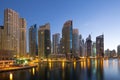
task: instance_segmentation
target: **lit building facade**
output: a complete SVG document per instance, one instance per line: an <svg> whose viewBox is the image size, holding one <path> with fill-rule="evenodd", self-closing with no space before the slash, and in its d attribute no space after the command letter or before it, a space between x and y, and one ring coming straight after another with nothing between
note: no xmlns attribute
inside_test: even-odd
<svg viewBox="0 0 120 80"><path fill-rule="evenodd" d="M20 30L19 37L20 35L19 42L20 43L19 46L20 50L19 55L21 57L25 56L26 52L26 20L24 18L20 18L19 20Z"/></svg>
<svg viewBox="0 0 120 80"><path fill-rule="evenodd" d="M16 55L20 54L19 53L19 14L15 11L11 9L5 9L4 14L4 28L3 33L4 31L3 36L3 49L6 50L11 50L15 51Z"/></svg>
<svg viewBox="0 0 120 80"><path fill-rule="evenodd" d="M71 35L73 35L72 39L73 37L72 41L72 45L73 53L75 56L79 55L79 33L78 29L73 29L73 34Z"/></svg>
<svg viewBox="0 0 120 80"><path fill-rule="evenodd" d="M48 57L51 52L51 47L50 34L50 25L48 22L47 24L40 26L38 30L38 54L39 58L48 58Z"/></svg>
<svg viewBox="0 0 120 80"><path fill-rule="evenodd" d="M97 57L104 57L104 35L99 35L101 36L96 37L96 51Z"/></svg>
<svg viewBox="0 0 120 80"><path fill-rule="evenodd" d="M91 55L92 47L92 43L91 36L90 34L86 40L86 45L87 53L87 57L90 57Z"/></svg>
<svg viewBox="0 0 120 80"><path fill-rule="evenodd" d="M53 48L53 54L59 54L60 52L60 34L58 33L54 34L53 33L52 39L53 37L52 41L53 39L53 44L52 42Z"/></svg>
<svg viewBox="0 0 120 80"><path fill-rule="evenodd" d="M38 53L37 39L37 25L35 24L36 25L32 25L29 29L29 52L31 57L35 57Z"/></svg>
<svg viewBox="0 0 120 80"><path fill-rule="evenodd" d="M66 58L70 52L71 54L72 52L72 29L73 31L72 26L73 28L72 21L70 20L66 22L65 22L63 27L62 30L62 42L63 46L62 44L63 52L63 54L66 54Z"/></svg>

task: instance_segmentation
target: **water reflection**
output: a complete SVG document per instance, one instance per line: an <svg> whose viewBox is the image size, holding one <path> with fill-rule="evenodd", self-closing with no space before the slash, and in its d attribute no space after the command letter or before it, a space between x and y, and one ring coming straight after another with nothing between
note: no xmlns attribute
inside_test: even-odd
<svg viewBox="0 0 120 80"><path fill-rule="evenodd" d="M32 73L34 76L35 72L35 68L32 68Z"/></svg>
<svg viewBox="0 0 120 80"><path fill-rule="evenodd" d="M13 80L13 75L14 74L10 73L9 78L11 80Z"/></svg>
<svg viewBox="0 0 120 80"><path fill-rule="evenodd" d="M73 62L74 66L74 69L76 69L76 61Z"/></svg>
<svg viewBox="0 0 120 80"><path fill-rule="evenodd" d="M52 66L51 61L49 63L49 68L51 71Z"/></svg>
<svg viewBox="0 0 120 80"><path fill-rule="evenodd" d="M45 80L120 80L120 75L119 77L120 71L120 60L118 59L111 59L107 60L99 59L87 59L83 60L79 62L73 61L75 62L64 62L66 61L58 62L52 62L52 61L40 63L38 67L39 68L35 68L23 70L14 71L10 72L0 73L0 80L22 80L20 79L25 80L42 80L40 79Z"/></svg>
<svg viewBox="0 0 120 80"><path fill-rule="evenodd" d="M62 68L63 70L65 66L65 62L63 60L62 64Z"/></svg>

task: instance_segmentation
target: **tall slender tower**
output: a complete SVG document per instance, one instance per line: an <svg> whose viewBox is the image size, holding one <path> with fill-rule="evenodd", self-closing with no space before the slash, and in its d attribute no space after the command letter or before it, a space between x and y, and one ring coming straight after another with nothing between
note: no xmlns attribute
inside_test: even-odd
<svg viewBox="0 0 120 80"><path fill-rule="evenodd" d="M60 53L60 47L59 49L60 45L60 34L58 33L55 34L54 33L52 39L53 37L53 53L56 54Z"/></svg>
<svg viewBox="0 0 120 80"><path fill-rule="evenodd" d="M4 14L4 26L3 41L3 49L5 50L9 50L16 51L14 52L18 54L19 52L19 14L15 11L11 9L5 9Z"/></svg>
<svg viewBox="0 0 120 80"><path fill-rule="evenodd" d="M20 35L19 42L20 43L19 46L20 50L19 54L20 52L19 56L23 57L26 53L26 20L24 18L20 18L19 21L20 28L19 26L20 30L20 34L18 35Z"/></svg>
<svg viewBox="0 0 120 80"><path fill-rule="evenodd" d="M78 36L79 32L78 29L73 29L73 42L72 40L73 44L72 42L73 50L74 57L75 55L76 57L79 53L79 34Z"/></svg>
<svg viewBox="0 0 120 80"><path fill-rule="evenodd" d="M91 56L92 48L92 44L91 35L89 35L86 40L87 50L87 57L90 57Z"/></svg>
<svg viewBox="0 0 120 80"><path fill-rule="evenodd" d="M68 20L70 21L65 22L63 27L62 30L62 37L63 49L63 53L67 55L65 56L68 57L68 54L71 53L72 53L72 29L73 25L72 24L72 20Z"/></svg>
<svg viewBox="0 0 120 80"><path fill-rule="evenodd" d="M104 35L99 35L101 36L97 36L96 39L96 52L98 57L104 57Z"/></svg>
<svg viewBox="0 0 120 80"><path fill-rule="evenodd" d="M48 57L51 52L51 47L50 34L50 25L48 22L47 24L40 26L38 30L38 54L39 58L48 58Z"/></svg>
<svg viewBox="0 0 120 80"><path fill-rule="evenodd" d="M37 41L37 28L36 24L34 25L32 25L29 29L29 52L31 57L35 57L36 56L38 52Z"/></svg>

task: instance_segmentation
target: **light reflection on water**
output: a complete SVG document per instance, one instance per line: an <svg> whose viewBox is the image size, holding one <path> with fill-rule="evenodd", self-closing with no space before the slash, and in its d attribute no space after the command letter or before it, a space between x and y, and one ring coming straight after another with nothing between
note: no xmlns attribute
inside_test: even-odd
<svg viewBox="0 0 120 80"><path fill-rule="evenodd" d="M35 68L32 68L32 72L34 76L35 73Z"/></svg>
<svg viewBox="0 0 120 80"><path fill-rule="evenodd" d="M11 72L9 76L10 80L13 80L13 74Z"/></svg>
<svg viewBox="0 0 120 80"><path fill-rule="evenodd" d="M52 62L52 61L40 63L38 67L39 68L35 68L24 70L8 72L0 73L0 80L22 80L20 79L25 80L42 80L40 79L45 80L120 80L120 60L116 59L102 60L104 59L86 59L80 62L75 62L77 61L71 62L67 62L63 61L59 62Z"/></svg>

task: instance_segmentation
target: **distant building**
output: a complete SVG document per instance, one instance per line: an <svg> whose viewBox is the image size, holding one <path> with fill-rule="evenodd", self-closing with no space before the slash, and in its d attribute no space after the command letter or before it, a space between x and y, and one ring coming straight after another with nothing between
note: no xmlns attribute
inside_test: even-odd
<svg viewBox="0 0 120 80"><path fill-rule="evenodd" d="M37 25L35 24L36 25L32 25L29 29L29 52L31 57L35 57L38 53L37 39Z"/></svg>
<svg viewBox="0 0 120 80"><path fill-rule="evenodd" d="M89 35L86 40L86 45L87 53L87 57L90 57L91 55L92 48L92 44L91 35Z"/></svg>
<svg viewBox="0 0 120 80"><path fill-rule="evenodd" d="M53 39L53 54L57 54L60 53L60 34L58 33L54 34L53 33L52 39L53 37L52 41Z"/></svg>
<svg viewBox="0 0 120 80"><path fill-rule="evenodd" d="M104 57L104 35L99 35L101 36L96 37L96 52L98 57Z"/></svg>
<svg viewBox="0 0 120 80"><path fill-rule="evenodd" d="M109 57L110 58L118 56L117 55L116 51L114 49L112 50L106 49L108 50L105 50L104 58L105 57Z"/></svg>
<svg viewBox="0 0 120 80"><path fill-rule="evenodd" d="M108 48L107 50L105 50L104 58L105 57L110 57L111 56L110 51Z"/></svg>
<svg viewBox="0 0 120 80"><path fill-rule="evenodd" d="M118 45L117 48L117 54L119 58L120 56L120 45Z"/></svg>
<svg viewBox="0 0 120 80"><path fill-rule="evenodd" d="M66 55L66 57L69 57L69 54L73 53L72 52L72 32L73 28L72 30L73 25L71 20L70 20L66 22L65 22L62 29L62 41L63 47L62 45L63 51L65 53L62 53Z"/></svg>
<svg viewBox="0 0 120 80"><path fill-rule="evenodd" d="M78 29L73 29L73 37L71 38L73 38L72 42L72 46L73 52L72 52L75 56L79 55L79 33Z"/></svg>
<svg viewBox="0 0 120 80"><path fill-rule="evenodd" d="M50 36L50 25L48 22L47 24L40 26L38 30L38 54L39 58L48 58L48 57L51 52L51 43L50 39L51 41Z"/></svg>
<svg viewBox="0 0 120 80"><path fill-rule="evenodd" d="M116 57L117 55L116 51L114 49L110 51L110 57Z"/></svg>
<svg viewBox="0 0 120 80"><path fill-rule="evenodd" d="M20 30L19 37L20 35L19 42L20 43L19 46L20 50L19 55L21 57L25 56L26 52L26 20L24 18L20 18L19 21L20 26Z"/></svg>

